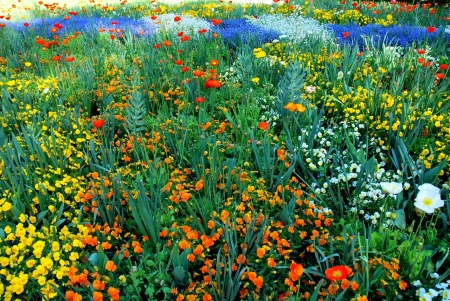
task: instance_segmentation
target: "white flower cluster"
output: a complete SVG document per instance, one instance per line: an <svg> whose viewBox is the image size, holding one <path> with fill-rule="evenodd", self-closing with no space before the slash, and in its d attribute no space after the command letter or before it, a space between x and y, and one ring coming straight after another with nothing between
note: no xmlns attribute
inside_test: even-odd
<svg viewBox="0 0 450 301"><path fill-rule="evenodd" d="M182 15L179 21L174 20L177 15L173 13L164 14L158 15L154 21L148 17L142 18L147 22L158 26L158 31L161 31L173 33L177 33L181 31L185 32L187 34L198 34L198 31L202 29L206 29L209 31L211 24L207 21L203 19L196 18L186 15Z"/></svg>
<svg viewBox="0 0 450 301"><path fill-rule="evenodd" d="M421 300L426 301L430 301L434 299L435 298L440 297L439 300L446 301L450 301L450 288L449 290L450 283L450 279L445 282L439 283L435 285L435 289L432 288L428 289L428 290L422 287L421 288L422 284L419 279L411 284L419 288L416 291L416 296ZM433 272L432 277L433 278L439 278L439 274Z"/></svg>
<svg viewBox="0 0 450 301"><path fill-rule="evenodd" d="M258 105L261 109L261 120L264 121L271 123L272 126L276 125L276 121L280 119L280 115L277 111L273 109L275 104L278 98L274 95L265 95L264 97L260 97L256 99Z"/></svg>
<svg viewBox="0 0 450 301"><path fill-rule="evenodd" d="M274 14L272 15L261 15L256 18L251 18L249 22L267 29L275 30L280 33L279 40L286 38L293 42L298 42L313 39L319 39L330 40L332 36L331 32L327 30L325 26L319 23L318 21L311 18L303 18L302 16L293 14L287 17L280 14Z"/></svg>

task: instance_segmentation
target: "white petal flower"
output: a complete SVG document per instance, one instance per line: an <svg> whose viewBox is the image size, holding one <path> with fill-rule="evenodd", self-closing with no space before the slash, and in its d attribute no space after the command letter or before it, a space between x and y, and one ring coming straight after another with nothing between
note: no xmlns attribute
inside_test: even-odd
<svg viewBox="0 0 450 301"><path fill-rule="evenodd" d="M403 187L401 183L391 182L381 182L380 184L383 191L390 194L395 194L393 195L400 193L403 189Z"/></svg>
<svg viewBox="0 0 450 301"><path fill-rule="evenodd" d="M444 206L444 202L441 198L438 188L430 184L424 184L419 187L419 192L416 198L414 203L415 207L429 214L433 213L435 209L439 208Z"/></svg>

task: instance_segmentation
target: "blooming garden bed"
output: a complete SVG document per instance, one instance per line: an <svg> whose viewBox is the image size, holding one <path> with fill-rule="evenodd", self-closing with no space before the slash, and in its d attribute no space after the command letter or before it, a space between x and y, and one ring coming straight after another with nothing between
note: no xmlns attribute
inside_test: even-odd
<svg viewBox="0 0 450 301"><path fill-rule="evenodd" d="M358 300L450 300L449 224L450 84L448 73L450 41L450 9L425 4L314 1L275 1L271 4L195 3L175 5L119 2L115 5L92 0L75 8L40 2L30 8L19 1L0 10L0 124L0 300Z"/></svg>

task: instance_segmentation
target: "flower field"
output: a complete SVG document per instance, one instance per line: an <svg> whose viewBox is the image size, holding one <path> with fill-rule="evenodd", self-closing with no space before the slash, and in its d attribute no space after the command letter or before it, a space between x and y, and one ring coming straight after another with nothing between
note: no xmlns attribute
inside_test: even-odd
<svg viewBox="0 0 450 301"><path fill-rule="evenodd" d="M355 300L450 300L450 164L450 55L450 8L429 3L277 0L270 4L237 4L225 1L195 1L171 5L153 1L80 1L79 5L14 0L0 9L0 300L190 300Z"/></svg>

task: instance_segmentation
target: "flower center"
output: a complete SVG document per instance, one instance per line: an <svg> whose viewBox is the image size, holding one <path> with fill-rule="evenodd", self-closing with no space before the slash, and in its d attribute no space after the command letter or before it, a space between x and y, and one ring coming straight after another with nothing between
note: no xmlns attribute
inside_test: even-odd
<svg viewBox="0 0 450 301"><path fill-rule="evenodd" d="M338 270L334 271L333 272L333 277L338 278L340 278L342 276L342 272Z"/></svg>
<svg viewBox="0 0 450 301"><path fill-rule="evenodd" d="M424 205L429 206L431 206L433 202L431 198L427 197L423 199L423 201Z"/></svg>

